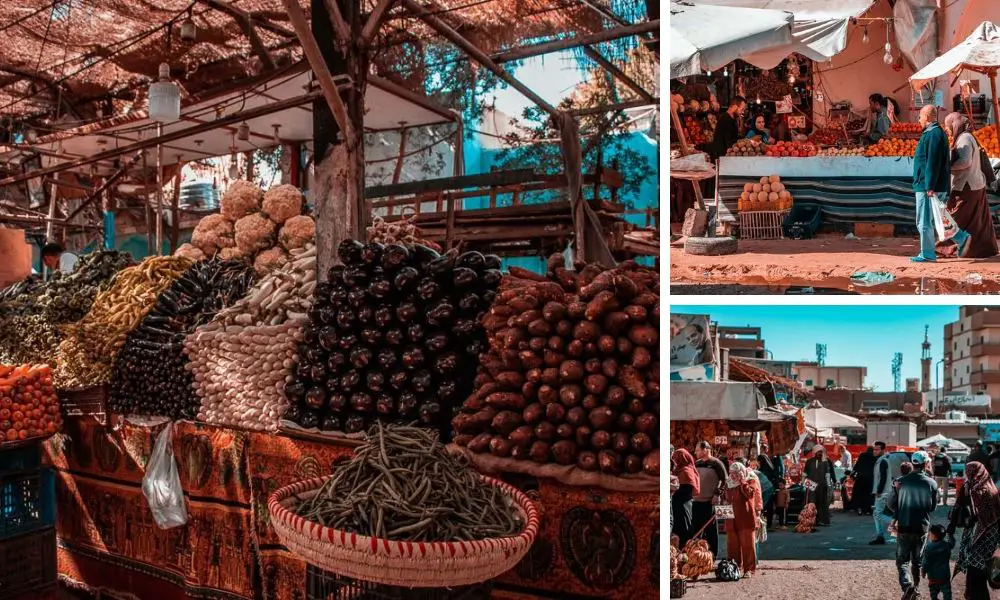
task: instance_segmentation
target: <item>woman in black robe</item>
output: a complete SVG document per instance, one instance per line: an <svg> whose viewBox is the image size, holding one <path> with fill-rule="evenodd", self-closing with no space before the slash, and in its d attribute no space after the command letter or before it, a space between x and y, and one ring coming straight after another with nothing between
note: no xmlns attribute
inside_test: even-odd
<svg viewBox="0 0 1000 600"><path fill-rule="evenodd" d="M859 516L866 514L872 514L873 508L873 497L872 497L876 459L873 446L868 446L865 452L858 457L851 475L854 480L852 493L851 506Z"/></svg>

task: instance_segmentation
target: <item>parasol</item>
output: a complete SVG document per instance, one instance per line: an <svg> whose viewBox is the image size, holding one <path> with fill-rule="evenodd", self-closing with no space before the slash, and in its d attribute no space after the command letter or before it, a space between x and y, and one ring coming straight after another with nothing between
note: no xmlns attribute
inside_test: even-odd
<svg viewBox="0 0 1000 600"><path fill-rule="evenodd" d="M821 431L831 431L837 429L863 429L864 427L857 419L823 407L818 401L813 401L809 405L802 409L806 428L812 431L818 435Z"/></svg>

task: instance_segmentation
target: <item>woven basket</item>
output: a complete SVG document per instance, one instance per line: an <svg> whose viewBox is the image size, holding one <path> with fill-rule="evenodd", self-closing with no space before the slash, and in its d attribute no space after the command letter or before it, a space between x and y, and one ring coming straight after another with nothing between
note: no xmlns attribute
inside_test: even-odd
<svg viewBox="0 0 1000 600"><path fill-rule="evenodd" d="M337 574L375 583L405 587L449 587L470 585L490 580L513 568L529 550L538 532L539 516L537 509L527 497L514 487L495 479L482 477L484 481L497 487L511 498L522 514L525 524L524 530L517 536L470 541L448 542L401 542L359 535L326 527L298 516L289 509L296 498L305 500L316 494L328 477L305 480L280 488L270 495L268 503L272 526L281 542L292 552L310 564Z"/></svg>

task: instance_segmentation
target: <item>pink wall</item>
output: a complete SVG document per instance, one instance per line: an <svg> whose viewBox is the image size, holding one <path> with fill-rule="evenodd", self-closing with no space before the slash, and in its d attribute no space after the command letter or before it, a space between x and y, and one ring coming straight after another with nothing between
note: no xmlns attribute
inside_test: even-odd
<svg viewBox="0 0 1000 600"><path fill-rule="evenodd" d="M995 0L951 0L947 5L944 16L943 30L940 34L939 39L942 44L942 52L946 51L962 41L970 35L981 22L990 21L1000 24L1000 3ZM991 97L988 77L968 72L961 76L966 79L980 80L980 91ZM957 83L945 96L949 99L959 91ZM946 86L950 84L953 77L949 76L947 80L938 83Z"/></svg>
<svg viewBox="0 0 1000 600"><path fill-rule="evenodd" d="M915 120L915 115L911 115L908 110L911 105L908 80L912 72L905 64L901 71L894 71L891 65L885 65L882 60L886 38L886 28L883 22L874 22L868 25L869 43L863 44L863 26L849 25L846 50L829 62L816 65L815 85L817 90L823 92L825 103L815 105L815 117L818 122L825 122L826 112L831 103L847 100L851 101L854 112L864 114L868 112L868 96L874 92L895 98L904 114L900 116L905 120ZM878 0L864 17L879 18L892 17L892 12L887 0ZM893 57L899 57L894 42ZM980 0L984 2L995 2L998 0Z"/></svg>

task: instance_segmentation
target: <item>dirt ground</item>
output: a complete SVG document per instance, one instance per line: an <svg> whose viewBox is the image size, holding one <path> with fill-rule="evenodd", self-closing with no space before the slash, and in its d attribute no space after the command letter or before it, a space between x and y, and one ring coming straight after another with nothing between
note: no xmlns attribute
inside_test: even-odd
<svg viewBox="0 0 1000 600"><path fill-rule="evenodd" d="M901 595L894 558L896 545L872 546L867 545L874 535L873 519L869 516L862 517L837 511L832 516L832 525L811 534L799 534L792 531L771 530L768 541L762 545L758 571L752 578L730 583L717 582L714 578L689 584L687 600L713 600L719 598L730 600L802 600L806 598L818 600L894 600ZM964 575L960 574L953 581L953 599L958 600L964 596ZM940 507L934 516L933 522L946 522L947 509ZM922 579L920 589L923 600L930 599L926 579ZM725 548L725 535L719 544Z"/></svg>
<svg viewBox="0 0 1000 600"><path fill-rule="evenodd" d="M985 259L940 259L934 263L912 263L909 258L919 252L917 239L902 238L846 239L838 234L807 240L740 240L738 254L723 256L698 256L686 254L683 249L683 238L670 244L671 284L706 285L739 284L751 286L769 286L776 293L789 286L813 286L876 294L897 294L1000 293L1000 257ZM850 279L854 273L885 271L895 276L894 282L872 287L853 286Z"/></svg>

